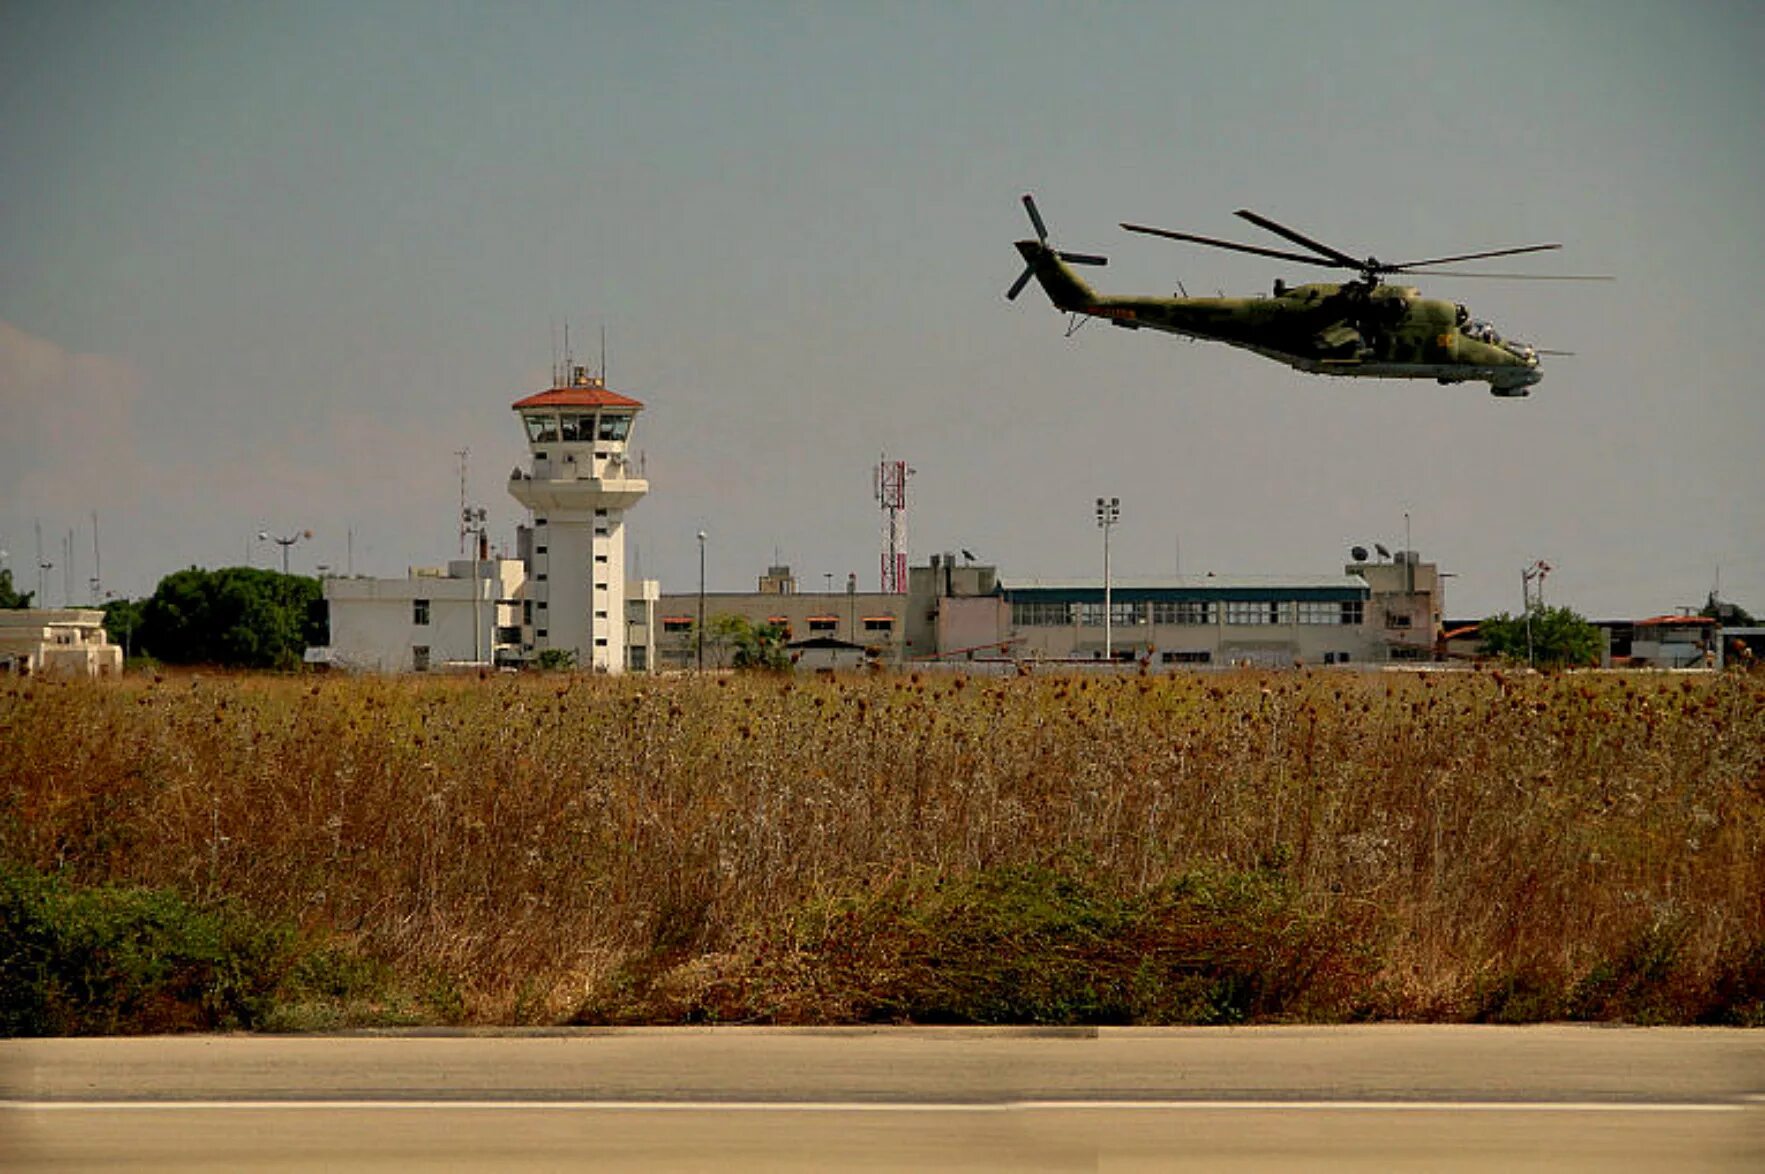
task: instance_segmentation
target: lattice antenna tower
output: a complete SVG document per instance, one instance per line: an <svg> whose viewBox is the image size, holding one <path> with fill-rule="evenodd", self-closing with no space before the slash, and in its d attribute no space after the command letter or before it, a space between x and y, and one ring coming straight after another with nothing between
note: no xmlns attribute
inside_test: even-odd
<svg viewBox="0 0 1765 1174"><path fill-rule="evenodd" d="M908 589L908 565L906 522L907 500L907 481L916 471L904 461L889 461L885 454L874 471L873 480L875 496L883 513L883 549L881 559L881 591L886 594L905 594Z"/></svg>

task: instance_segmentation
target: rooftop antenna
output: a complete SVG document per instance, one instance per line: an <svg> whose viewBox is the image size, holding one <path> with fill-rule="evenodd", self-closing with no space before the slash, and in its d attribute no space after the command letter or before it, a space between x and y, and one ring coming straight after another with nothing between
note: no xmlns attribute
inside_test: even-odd
<svg viewBox="0 0 1765 1174"><path fill-rule="evenodd" d="M874 495L884 513L880 590L886 594L905 594L908 589L906 531L907 479L916 472L903 461L889 461L885 454L875 468L873 478Z"/></svg>
<svg viewBox="0 0 1765 1174"><path fill-rule="evenodd" d="M44 559L43 554L42 534L40 520L34 519L34 526L36 545L37 575L37 590L34 601L38 607L46 607L45 594L46 590L45 581L47 571L53 568L54 564Z"/></svg>
<svg viewBox="0 0 1765 1174"><path fill-rule="evenodd" d="M93 534L94 571L90 581L92 592L92 597L95 604L102 604L101 567L98 514L95 510L91 513Z"/></svg>
<svg viewBox="0 0 1765 1174"><path fill-rule="evenodd" d="M573 354L571 350L569 335L569 324L566 319L563 325L564 349L564 372L567 378L573 368ZM563 386L567 380L558 380L559 385Z"/></svg>
<svg viewBox="0 0 1765 1174"><path fill-rule="evenodd" d="M606 328L603 323L600 330L601 338L601 378L603 386L607 385L608 375L607 342Z"/></svg>
<svg viewBox="0 0 1765 1174"><path fill-rule="evenodd" d="M1406 593L1413 594L1415 590L1415 554L1412 543L1411 534L1410 513L1405 510L1404 515L1405 527Z"/></svg>
<svg viewBox="0 0 1765 1174"><path fill-rule="evenodd" d="M459 460L459 474L460 478L459 493L460 553L462 557L468 557L470 553L468 546L471 539L467 500L469 446L453 452Z"/></svg>
<svg viewBox="0 0 1765 1174"><path fill-rule="evenodd" d="M550 324L551 340L551 347L550 351L552 380L554 387L560 384L560 370L558 360L558 330L557 323L554 319Z"/></svg>

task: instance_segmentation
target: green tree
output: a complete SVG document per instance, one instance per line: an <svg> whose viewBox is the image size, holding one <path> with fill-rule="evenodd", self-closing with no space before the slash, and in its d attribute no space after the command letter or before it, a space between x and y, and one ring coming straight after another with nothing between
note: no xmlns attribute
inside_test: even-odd
<svg viewBox="0 0 1765 1174"><path fill-rule="evenodd" d="M1599 664L1601 644L1599 629L1570 608L1537 606L1517 617L1505 612L1484 619L1479 625L1480 651L1487 654L1546 667L1567 667Z"/></svg>
<svg viewBox="0 0 1765 1174"><path fill-rule="evenodd" d="M143 607L137 636L138 650L168 663L251 668L291 668L298 665L307 646L325 643L328 624L319 580L249 567L233 567L212 571L193 568L166 576Z"/></svg>
<svg viewBox="0 0 1765 1174"><path fill-rule="evenodd" d="M20 592L15 589L10 569L0 569L0 609L24 609L32 606L33 592Z"/></svg>
<svg viewBox="0 0 1765 1174"><path fill-rule="evenodd" d="M732 666L736 668L782 671L790 669L789 655L785 647L785 633L782 626L769 623L756 624L742 616L730 614L716 617L707 625L707 633L719 642L733 648Z"/></svg>
<svg viewBox="0 0 1765 1174"><path fill-rule="evenodd" d="M144 601L124 599L115 599L104 603L104 626L110 640L123 648L125 657L133 656L135 651L135 636L142 624L144 609Z"/></svg>
<svg viewBox="0 0 1765 1174"><path fill-rule="evenodd" d="M1699 612L1700 616L1717 620L1723 627L1751 627L1757 624L1755 618L1744 608L1731 602L1719 599L1713 591L1709 596L1706 604Z"/></svg>

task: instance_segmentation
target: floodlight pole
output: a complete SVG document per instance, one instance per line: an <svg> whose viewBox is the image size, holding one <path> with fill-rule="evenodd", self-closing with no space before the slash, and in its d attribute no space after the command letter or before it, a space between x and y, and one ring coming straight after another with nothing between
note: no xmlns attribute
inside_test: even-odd
<svg viewBox="0 0 1765 1174"><path fill-rule="evenodd" d="M260 531L258 535L259 540L266 540L275 542L281 549L282 573L285 575L289 573L289 549L303 539L309 539L313 536L311 530L296 531L292 536L278 536L266 531Z"/></svg>
<svg viewBox="0 0 1765 1174"><path fill-rule="evenodd" d="M698 615L695 632L696 636L696 651L697 671L702 674L704 670L705 587L705 554L707 535L706 531L700 530L697 534L699 546L699 570Z"/></svg>
<svg viewBox="0 0 1765 1174"><path fill-rule="evenodd" d="M1531 618L1534 607L1534 591L1533 584L1536 580L1536 605L1541 611L1543 607L1543 586L1544 580L1551 570L1551 566L1543 560L1537 560L1522 571L1523 601L1523 608L1527 641L1529 668L1534 664L1534 650Z"/></svg>
<svg viewBox="0 0 1765 1174"><path fill-rule="evenodd" d="M462 537L468 544L472 560L470 580L472 594L473 662L475 667L482 663L481 602L482 586L480 553L486 531L487 511L482 507L463 506L461 511Z"/></svg>
<svg viewBox="0 0 1765 1174"><path fill-rule="evenodd" d="M1098 524L1103 531L1105 662L1113 662L1112 591L1110 564L1110 531L1120 518L1120 497L1103 498L1099 496L1096 500L1096 516Z"/></svg>

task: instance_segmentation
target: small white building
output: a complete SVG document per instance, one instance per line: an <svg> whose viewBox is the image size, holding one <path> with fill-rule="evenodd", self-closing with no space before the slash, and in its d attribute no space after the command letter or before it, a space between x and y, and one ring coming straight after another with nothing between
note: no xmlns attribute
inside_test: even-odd
<svg viewBox="0 0 1765 1174"><path fill-rule="evenodd" d="M335 667L386 672L430 671L452 667L520 664L525 567L517 559L451 560L445 568L412 568L404 579L326 578L323 589L329 610L330 646L324 659Z"/></svg>
<svg viewBox="0 0 1765 1174"><path fill-rule="evenodd" d="M0 670L34 674L96 677L120 673L123 665L122 648L109 642L103 623L105 614L99 609L0 609Z"/></svg>

